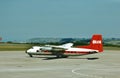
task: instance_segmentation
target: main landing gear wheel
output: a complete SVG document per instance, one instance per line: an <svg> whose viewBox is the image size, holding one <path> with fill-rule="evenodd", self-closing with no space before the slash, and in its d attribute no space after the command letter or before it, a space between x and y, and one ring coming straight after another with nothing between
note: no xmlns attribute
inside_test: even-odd
<svg viewBox="0 0 120 78"><path fill-rule="evenodd" d="M69 57L62 54L57 54L56 57L59 58L66 58Z"/></svg>
<svg viewBox="0 0 120 78"><path fill-rule="evenodd" d="M57 54L56 57L58 58L62 58L63 55L59 54Z"/></svg>

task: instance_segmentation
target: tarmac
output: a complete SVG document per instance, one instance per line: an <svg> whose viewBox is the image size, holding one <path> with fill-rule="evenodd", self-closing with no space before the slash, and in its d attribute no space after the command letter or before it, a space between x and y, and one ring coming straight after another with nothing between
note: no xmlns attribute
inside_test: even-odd
<svg viewBox="0 0 120 78"><path fill-rule="evenodd" d="M54 56L35 56L32 58L27 55L24 51L0 51L0 78L120 78L120 51L110 50L106 50L102 53L93 54L89 55L81 56L77 56L66 58L62 58L58 59Z"/></svg>

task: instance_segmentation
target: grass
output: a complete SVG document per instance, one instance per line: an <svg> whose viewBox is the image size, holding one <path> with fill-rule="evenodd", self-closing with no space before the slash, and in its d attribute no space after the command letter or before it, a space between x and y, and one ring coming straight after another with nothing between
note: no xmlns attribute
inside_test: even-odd
<svg viewBox="0 0 120 78"><path fill-rule="evenodd" d="M26 50L32 46L33 45L25 44L0 44L0 51L19 51Z"/></svg>
<svg viewBox="0 0 120 78"><path fill-rule="evenodd" d="M34 45L28 44L12 44L4 43L0 43L0 51L24 51L32 47ZM108 46L104 46L104 50L120 50L120 47L114 47Z"/></svg>
<svg viewBox="0 0 120 78"><path fill-rule="evenodd" d="M107 47L109 46L106 47L105 45L104 50L120 50L120 47Z"/></svg>

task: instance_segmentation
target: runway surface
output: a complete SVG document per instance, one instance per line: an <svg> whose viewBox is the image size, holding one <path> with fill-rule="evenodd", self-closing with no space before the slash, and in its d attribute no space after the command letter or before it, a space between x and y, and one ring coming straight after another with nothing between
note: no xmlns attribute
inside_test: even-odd
<svg viewBox="0 0 120 78"><path fill-rule="evenodd" d="M23 51L0 51L0 78L120 78L120 51L113 51L107 50L103 52L105 53L101 53L89 55L83 56L71 57L67 58L57 59L53 56L35 56L32 58L31 58Z"/></svg>

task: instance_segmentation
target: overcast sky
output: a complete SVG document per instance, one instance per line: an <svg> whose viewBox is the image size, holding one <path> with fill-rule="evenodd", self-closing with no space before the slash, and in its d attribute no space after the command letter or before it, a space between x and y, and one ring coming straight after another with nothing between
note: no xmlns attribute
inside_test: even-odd
<svg viewBox="0 0 120 78"><path fill-rule="evenodd" d="M0 0L0 36L3 37L3 41L12 40L25 40L30 38L39 37L72 37L72 38L76 37L80 38L85 37L91 37L93 33L103 34L104 37L119 37L120 39L120 0Z"/></svg>

